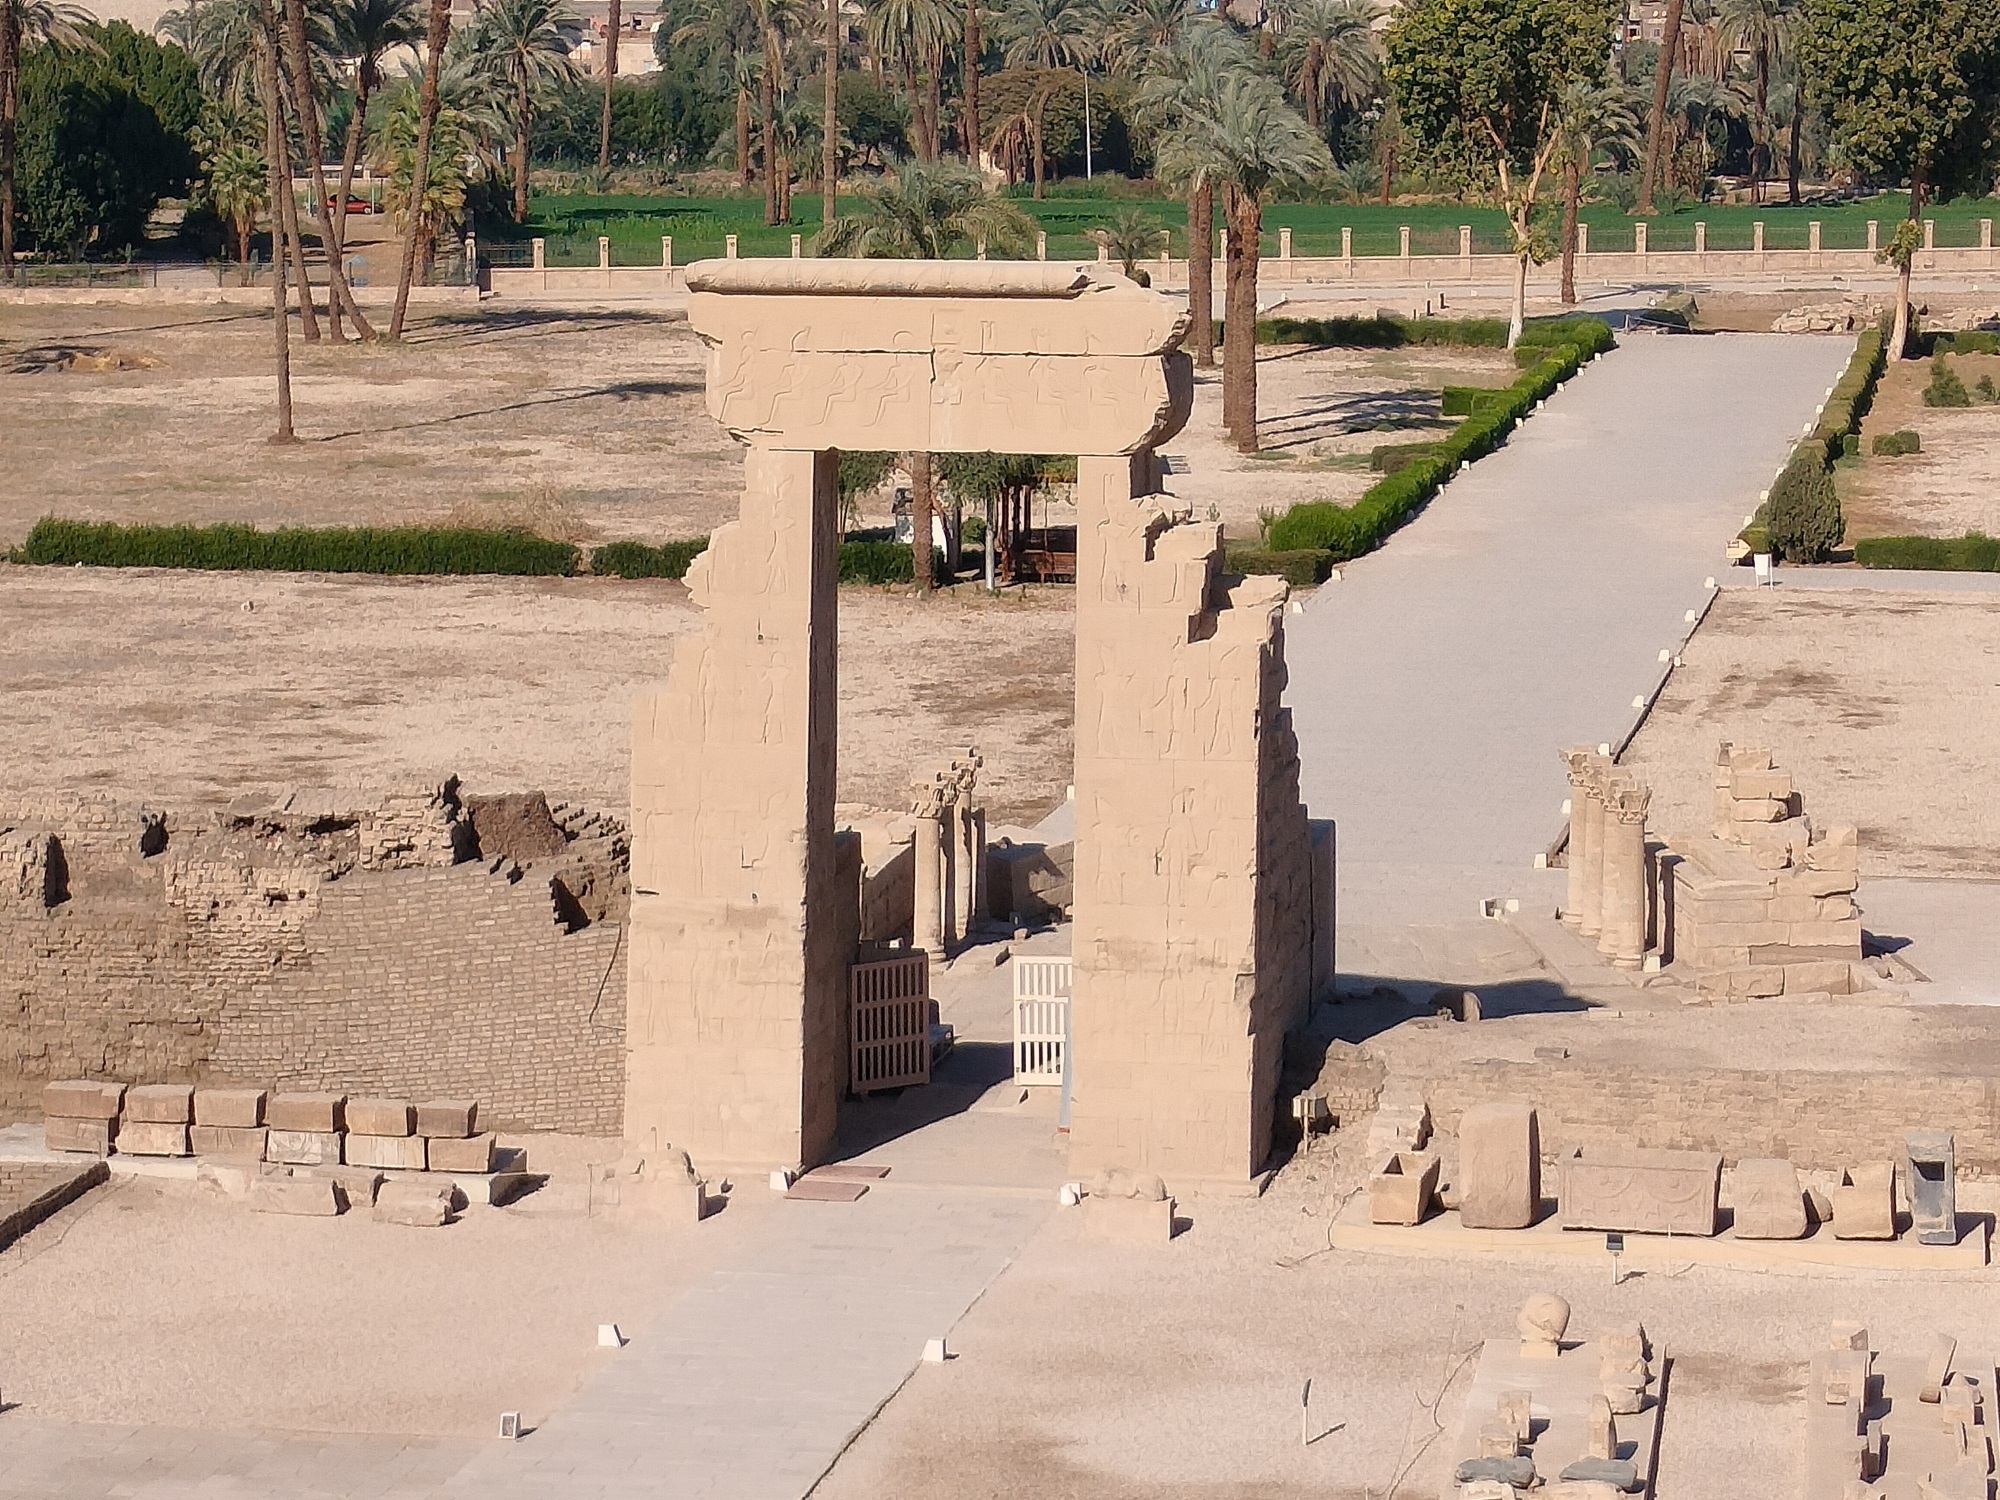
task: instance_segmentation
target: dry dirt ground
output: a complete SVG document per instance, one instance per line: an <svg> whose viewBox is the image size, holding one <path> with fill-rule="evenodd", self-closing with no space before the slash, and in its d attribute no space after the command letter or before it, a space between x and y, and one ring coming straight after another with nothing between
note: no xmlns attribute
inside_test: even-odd
<svg viewBox="0 0 2000 1500"><path fill-rule="evenodd" d="M1863 456L1838 467L1837 480L1850 542L1862 537L1886 535L1958 536L1973 530L2000 535L2000 405L1976 404L1968 408L1934 408L1923 406L1921 396L1933 373L1931 360L1893 362L1885 375L1862 431ZM1948 360L1970 391L1982 375L2000 383L2000 355L1960 355ZM1869 449L1875 435L1905 429L1915 430L1922 440L1922 452L1898 457L1874 456Z"/></svg>
<svg viewBox="0 0 2000 1500"><path fill-rule="evenodd" d="M704 412L702 352L682 313L631 308L485 308L419 318L403 346L293 346L297 448L268 446L273 419L269 316L236 308L0 307L0 407L8 412L8 462L0 470L0 544L17 542L41 515L152 523L377 524L555 515L569 540L665 540L704 534L736 513L741 453ZM1506 384L1514 367L1499 351L1266 351L1262 362L1263 457L1245 460L1221 441L1219 377L1205 372L1189 429L1170 446L1196 470L1178 489L1198 513L1226 521L1233 536L1256 537L1258 512L1310 498L1352 499L1371 479L1365 453L1377 443L1418 440L1439 426L1436 391L1443 383ZM864 505L865 520L886 520L886 495ZM1073 520L1073 508L1056 505L1054 521Z"/></svg>
<svg viewBox="0 0 2000 1500"><path fill-rule="evenodd" d="M249 791L289 787L407 788L457 773L472 789L528 789L621 812L627 804L630 706L634 693L666 678L674 639L698 614L679 583L604 579L408 579L0 567L0 791L63 788L177 807L224 803ZM912 774L972 742L985 753L989 812L998 821L1033 819L1061 800L1072 773L1073 605L1067 589L1019 591L988 599L965 587L923 604L903 592L856 587L841 590L840 799L901 810Z"/></svg>
<svg viewBox="0 0 2000 1500"><path fill-rule="evenodd" d="M1667 836L1706 833L1711 769L1717 741L1770 747L1779 765L1790 770L1815 821L1859 826L1863 875L2000 876L2000 811L1990 793L2000 774L2000 599L1983 596L1786 590L1728 590L1716 601L1625 758L1654 788L1649 824Z"/></svg>

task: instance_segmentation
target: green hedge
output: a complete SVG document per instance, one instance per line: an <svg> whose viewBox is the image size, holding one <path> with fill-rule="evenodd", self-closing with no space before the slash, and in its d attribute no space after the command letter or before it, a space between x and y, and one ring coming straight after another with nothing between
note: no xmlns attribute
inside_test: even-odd
<svg viewBox="0 0 2000 1500"><path fill-rule="evenodd" d="M1490 405L1504 397L1504 390L1485 387L1445 385L1441 391L1441 414L1448 417L1472 415L1482 407Z"/></svg>
<svg viewBox="0 0 2000 1500"><path fill-rule="evenodd" d="M1249 575L1276 575L1297 588L1325 582L1335 564L1332 553L1323 549L1275 550L1263 548L1230 546L1225 551L1225 567L1227 571Z"/></svg>
<svg viewBox="0 0 2000 1500"><path fill-rule="evenodd" d="M913 548L908 544L886 540L848 540L841 543L838 553L838 578L841 583L884 584L913 582L914 578ZM933 548L933 578L949 581L944 551Z"/></svg>
<svg viewBox="0 0 2000 1500"><path fill-rule="evenodd" d="M1542 348L1539 362L1436 445L1434 454L1417 457L1373 485L1350 507L1323 500L1295 504L1272 524L1267 539L1272 551L1325 550L1333 564L1372 550L1421 510L1459 468L1490 453L1504 441L1518 421L1570 377L1610 339L1606 325L1595 319L1574 319L1536 327L1573 327L1583 332L1582 343L1555 343Z"/></svg>
<svg viewBox="0 0 2000 1500"><path fill-rule="evenodd" d="M1826 444L1810 439L1799 444L1773 486L1759 516L1768 533L1770 553L1775 559L1809 563L1825 562L1844 538L1844 518L1835 489Z"/></svg>
<svg viewBox="0 0 2000 1500"><path fill-rule="evenodd" d="M1395 474L1415 459L1436 456L1440 445L1435 440L1411 443L1377 445L1370 453L1370 467L1375 473Z"/></svg>
<svg viewBox="0 0 2000 1500"><path fill-rule="evenodd" d="M43 518L11 556L29 564L233 570L302 571L399 575L436 574L572 575L579 567L578 547L525 533L459 528L283 528L266 532L247 525L180 526L126 525Z"/></svg>
<svg viewBox="0 0 2000 1500"><path fill-rule="evenodd" d="M1393 348L1416 345L1505 348L1508 320L1499 318L1440 319L1378 316L1305 319L1282 317L1258 321L1256 333L1258 344ZM1608 351L1614 344L1608 323L1594 317L1566 317L1531 321L1525 325L1520 347L1543 349L1566 345L1582 347L1589 356Z"/></svg>
<svg viewBox="0 0 2000 1500"><path fill-rule="evenodd" d="M1891 433L1876 433L1871 442L1872 453L1879 456L1902 456L1921 452L1921 439L1917 432L1910 430L1901 430Z"/></svg>
<svg viewBox="0 0 2000 1500"><path fill-rule="evenodd" d="M1856 563L1868 568L1958 571L2000 572L2000 540L1975 531L1954 539L1911 536L1866 538L1855 542L1854 555Z"/></svg>
<svg viewBox="0 0 2000 1500"><path fill-rule="evenodd" d="M705 536L689 540L669 542L656 547L634 541L613 542L594 549L590 556L590 568L593 573L631 579L661 577L673 579L683 578L693 560L707 548L709 538Z"/></svg>
<svg viewBox="0 0 2000 1500"><path fill-rule="evenodd" d="M1865 331L1858 337L1855 351L1825 404L1812 436L1836 452L1843 451L1842 439L1849 434L1858 433L1863 419L1870 408L1880 379L1886 367L1886 332L1878 328Z"/></svg>
<svg viewBox="0 0 2000 1500"><path fill-rule="evenodd" d="M1944 331L1926 336L1925 341L1931 353L1974 354L2000 354L2000 333L1983 330L1969 330L1957 332Z"/></svg>

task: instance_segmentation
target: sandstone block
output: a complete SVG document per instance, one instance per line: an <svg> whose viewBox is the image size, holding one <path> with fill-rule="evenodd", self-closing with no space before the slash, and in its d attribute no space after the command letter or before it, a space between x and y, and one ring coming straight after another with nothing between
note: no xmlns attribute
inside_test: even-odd
<svg viewBox="0 0 2000 1500"><path fill-rule="evenodd" d="M379 1170L341 1165L325 1165L312 1168L308 1174L312 1179L332 1182L340 1189L345 1207L365 1207L373 1205L385 1177Z"/></svg>
<svg viewBox="0 0 2000 1500"><path fill-rule="evenodd" d="M337 1093L278 1093L269 1098L266 1111L266 1124L275 1132L330 1133L343 1129L345 1096Z"/></svg>
<svg viewBox="0 0 2000 1500"><path fill-rule="evenodd" d="M1166 1244L1171 1240L1175 1201L1171 1198L1159 1200L1136 1197L1102 1197L1093 1193L1083 1200L1085 1238L1127 1244Z"/></svg>
<svg viewBox="0 0 2000 1500"><path fill-rule="evenodd" d="M189 1156L188 1125L127 1119L121 1122L115 1142L121 1155Z"/></svg>
<svg viewBox="0 0 2000 1500"><path fill-rule="evenodd" d="M1436 1156L1425 1152L1400 1152L1388 1158L1381 1170L1369 1179L1370 1222L1380 1224L1415 1225L1424 1221L1435 1193L1441 1164Z"/></svg>
<svg viewBox="0 0 2000 1500"><path fill-rule="evenodd" d="M233 1199L246 1199L252 1185L262 1174L261 1163L254 1159L239 1157L205 1158L197 1164L196 1179L198 1185Z"/></svg>
<svg viewBox="0 0 2000 1500"><path fill-rule="evenodd" d="M461 1139L441 1136L427 1138L427 1169L434 1172L486 1173L493 1170L494 1136L489 1132Z"/></svg>
<svg viewBox="0 0 2000 1500"><path fill-rule="evenodd" d="M374 1217L377 1222L398 1224L413 1227L441 1227L449 1221L453 1201L450 1187L416 1181L392 1181L384 1184L374 1200Z"/></svg>
<svg viewBox="0 0 2000 1500"><path fill-rule="evenodd" d="M248 1186L247 1198L252 1209L259 1212L294 1215L331 1217L339 1214L344 1206L335 1183L321 1179L278 1175L258 1177Z"/></svg>
<svg viewBox="0 0 2000 1500"><path fill-rule="evenodd" d="M124 1104L124 1119L128 1123L187 1125L192 1117L192 1086L168 1085L138 1085L126 1089Z"/></svg>
<svg viewBox="0 0 2000 1500"><path fill-rule="evenodd" d="M1913 1130L1906 1132L1905 1182L1915 1230L1921 1244L1952 1245L1958 1242L1955 1206L1955 1141L1951 1131Z"/></svg>
<svg viewBox="0 0 2000 1500"><path fill-rule="evenodd" d="M1775 769L1758 770L1746 768L1732 773L1730 780L1731 793L1735 799L1763 799L1788 800L1794 789L1791 772Z"/></svg>
<svg viewBox="0 0 2000 1500"><path fill-rule="evenodd" d="M1731 821L1741 824L1765 824L1778 823L1788 817L1790 810L1788 801L1775 798L1761 798L1749 799L1740 797L1733 800L1731 810Z"/></svg>
<svg viewBox="0 0 2000 1500"><path fill-rule="evenodd" d="M1562 1221L1565 1228L1710 1236L1716 1233L1721 1157L1713 1153L1594 1147L1588 1154L1574 1149L1565 1160L1561 1200Z"/></svg>
<svg viewBox="0 0 2000 1500"><path fill-rule="evenodd" d="M400 1137L412 1135L415 1128L415 1111L408 1101L374 1098L349 1098L345 1106L346 1129L351 1133L374 1137Z"/></svg>
<svg viewBox="0 0 2000 1500"><path fill-rule="evenodd" d="M267 1133L265 1157L270 1162L311 1166L339 1164L342 1160L341 1137L337 1132L282 1129L273 1126Z"/></svg>
<svg viewBox="0 0 2000 1500"><path fill-rule="evenodd" d="M1858 874L1854 872L1827 871L1809 867L1785 871L1776 877L1779 894L1808 895L1824 898L1853 893L1858 887Z"/></svg>
<svg viewBox="0 0 2000 1500"><path fill-rule="evenodd" d="M388 1136L367 1135L350 1130L345 1137L344 1161L350 1165L393 1170L420 1171L427 1169L426 1139L416 1135Z"/></svg>
<svg viewBox="0 0 2000 1500"><path fill-rule="evenodd" d="M107 1157L111 1152L116 1123L112 1119L51 1116L44 1121L45 1147L51 1151L81 1152Z"/></svg>
<svg viewBox="0 0 2000 1500"><path fill-rule="evenodd" d="M469 1100L435 1100L415 1105L415 1125L417 1134L433 1138L471 1138L475 1133L477 1102Z"/></svg>
<svg viewBox="0 0 2000 1500"><path fill-rule="evenodd" d="M193 1095L194 1123L199 1126L242 1128L262 1126L267 1095L262 1089L197 1089Z"/></svg>
<svg viewBox="0 0 2000 1500"><path fill-rule="evenodd" d="M197 1124L189 1128L190 1147L195 1155L245 1156L260 1160L266 1148L266 1129L261 1126L230 1126Z"/></svg>
<svg viewBox="0 0 2000 1500"><path fill-rule="evenodd" d="M1741 1159L1731 1175L1734 1210L1734 1232L1738 1239L1797 1239L1804 1236L1808 1227L1803 1194L1794 1164L1784 1159Z"/></svg>
<svg viewBox="0 0 2000 1500"><path fill-rule="evenodd" d="M1846 1170L1832 1194L1833 1232L1836 1238L1886 1240L1896 1238L1894 1203L1894 1168L1890 1162L1862 1164Z"/></svg>
<svg viewBox="0 0 2000 1500"><path fill-rule="evenodd" d="M125 1089L122 1084L82 1080L65 1080L45 1084L42 1094L44 1116L80 1119L112 1120L118 1118Z"/></svg>
<svg viewBox="0 0 2000 1500"><path fill-rule="evenodd" d="M1540 1209L1540 1152L1538 1122L1534 1107L1519 1098L1501 1098L1469 1107L1461 1118L1459 1188L1461 1223L1472 1228L1524 1228L1534 1224Z"/></svg>

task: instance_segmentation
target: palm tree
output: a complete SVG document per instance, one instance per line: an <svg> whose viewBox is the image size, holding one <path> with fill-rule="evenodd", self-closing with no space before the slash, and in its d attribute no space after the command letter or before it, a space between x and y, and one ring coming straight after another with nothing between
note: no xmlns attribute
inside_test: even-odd
<svg viewBox="0 0 2000 1500"><path fill-rule="evenodd" d="M1175 182L1201 175L1222 186L1226 229L1225 282L1224 421L1243 453L1258 450L1255 351L1256 296L1263 197L1272 187L1301 183L1331 169L1328 147L1287 102L1281 88L1264 73L1238 66L1184 100L1184 111L1161 144L1158 159L1162 175Z"/></svg>
<svg viewBox="0 0 2000 1500"><path fill-rule="evenodd" d="M841 0L826 0L826 12L824 21L823 92L821 127L821 160L822 224L831 223L837 215L837 191L840 157L840 129L838 117L838 77L842 48Z"/></svg>
<svg viewBox="0 0 2000 1500"><path fill-rule="evenodd" d="M1155 218L1139 209L1126 208L1120 210L1109 223L1092 231L1092 237L1109 255L1118 260L1125 277L1150 286L1150 281L1138 267L1137 262L1159 252L1163 238L1169 233Z"/></svg>
<svg viewBox="0 0 2000 1500"><path fill-rule="evenodd" d="M1276 57L1283 76L1303 106L1307 122L1316 134L1323 134L1328 113L1342 105L1359 106L1372 97L1380 80L1380 57L1374 30L1376 8L1372 0L1284 0L1271 11L1276 34Z"/></svg>
<svg viewBox="0 0 2000 1500"><path fill-rule="evenodd" d="M617 75L622 14L621 0L609 0L605 36L604 72L598 164L598 172L602 178L609 173L614 89Z"/></svg>
<svg viewBox="0 0 2000 1500"><path fill-rule="evenodd" d="M736 164L739 184L747 187L752 177L751 140L751 92L759 86L763 40L750 0L717 0L698 9L694 18L676 29L671 38L674 47L692 47L720 77L734 98Z"/></svg>
<svg viewBox="0 0 2000 1500"><path fill-rule="evenodd" d="M313 193L313 206L307 217L313 221L328 260L330 333L336 343L344 341L340 324L344 310L352 319L359 337L370 338L374 332L347 288L343 263L344 201L338 217L331 217L325 180L320 90L314 67L314 51L309 43L305 0L283 0L282 54L289 69L293 104L301 129ZM325 39L324 16L315 12L315 30ZM301 292L309 301L310 289L301 270ZM288 211L296 216L296 202L287 204Z"/></svg>
<svg viewBox="0 0 2000 1500"><path fill-rule="evenodd" d="M1012 202L988 194L978 173L954 162L907 163L897 177L864 194L867 204L860 215L833 219L814 240L815 255L907 259L941 259L976 242L1004 255L1023 254L1035 235L1032 221ZM919 592L927 594L935 585L931 542L935 501L932 455L926 452L909 454L912 483L913 570Z"/></svg>
<svg viewBox="0 0 2000 1500"><path fill-rule="evenodd" d="M1066 76L1077 75L1096 50L1091 17L1079 0L1010 0L999 16L998 32L1006 64L1011 68L1042 70L1044 77L1031 96L1029 114L1035 200L1043 198L1046 162L1044 140L1047 105Z"/></svg>
<svg viewBox="0 0 2000 1500"><path fill-rule="evenodd" d="M981 137L979 90L982 66L983 47L980 0L966 0L961 35L961 105L960 142L967 164L978 168Z"/></svg>
<svg viewBox="0 0 2000 1500"><path fill-rule="evenodd" d="M353 63L355 70L355 98L345 135L338 193L333 209L336 235L344 238L346 210L365 133L367 109L381 83L380 66L385 55L394 48L413 44L422 33L418 0L340 0L329 16L336 52Z"/></svg>
<svg viewBox="0 0 2000 1500"><path fill-rule="evenodd" d="M280 206L292 196L282 105L278 58L278 25L271 0L258 0L254 52L257 70L257 88L262 101L266 133L265 152L269 201L272 205L274 254L272 258L274 345L277 394L277 426L269 441L275 444L295 443L289 360L289 336L284 258L277 246ZM310 296L302 296L302 309L311 311Z"/></svg>
<svg viewBox="0 0 2000 1500"><path fill-rule="evenodd" d="M452 0L429 0L421 80L418 91L417 120L412 146L412 182L428 182L433 140L439 108L438 85L445 50L449 42ZM418 258L421 214L406 214L405 234L399 266L398 288L388 338L400 339Z"/></svg>
<svg viewBox="0 0 2000 1500"><path fill-rule="evenodd" d="M1772 66L1791 55L1795 39L1795 12L1782 0L1719 0L1716 21L1718 41L1730 51L1751 53L1755 86L1755 114L1756 144L1752 154L1753 192L1761 203L1763 183L1769 174L1771 129L1769 107Z"/></svg>
<svg viewBox="0 0 2000 1500"><path fill-rule="evenodd" d="M901 68L915 129L915 145L919 161L933 161L940 155L941 76L945 49L961 37L963 24L952 0L871 0L866 14L865 33L868 45L886 64Z"/></svg>
<svg viewBox="0 0 2000 1500"><path fill-rule="evenodd" d="M438 101L432 120L431 149L424 165L424 189L417 193L417 149L421 120L421 90L405 89L395 97L375 141L375 166L386 180L385 205L415 236L420 274L429 274L438 235L463 208L468 184L463 162L475 146L474 120L453 101L449 84L466 80L467 70L459 70L455 80L451 71L441 72Z"/></svg>
<svg viewBox="0 0 2000 1500"><path fill-rule="evenodd" d="M1614 144L1635 153L1639 142L1638 123L1627 88L1617 84L1600 86L1574 81L1563 91L1556 116L1556 160L1562 171L1561 300L1566 306L1577 303L1574 276L1578 214L1583 174L1589 170L1598 149Z"/></svg>
<svg viewBox="0 0 2000 1500"><path fill-rule="evenodd" d="M249 239L258 214L268 205L268 165L262 152L243 142L226 143L204 160L207 198L217 214L231 224L236 233L243 285L249 285Z"/></svg>
<svg viewBox="0 0 2000 1500"><path fill-rule="evenodd" d="M39 46L53 43L95 50L98 45L86 29L93 17L79 7L54 0L0 0L0 274L12 280L15 254L16 130L20 62L26 54Z"/></svg>
<svg viewBox="0 0 2000 1500"><path fill-rule="evenodd" d="M574 80L575 70L561 28L576 25L576 17L564 0L492 0L475 23L473 46L485 69L511 92L514 137L513 192L515 222L527 222L531 170L530 143L535 98L549 87Z"/></svg>
<svg viewBox="0 0 2000 1500"><path fill-rule="evenodd" d="M1641 184L1634 211L1645 216L1655 213L1654 196L1664 157L1671 81L1680 49L1685 0L1667 0L1662 42L1657 56L1653 98L1649 119Z"/></svg>

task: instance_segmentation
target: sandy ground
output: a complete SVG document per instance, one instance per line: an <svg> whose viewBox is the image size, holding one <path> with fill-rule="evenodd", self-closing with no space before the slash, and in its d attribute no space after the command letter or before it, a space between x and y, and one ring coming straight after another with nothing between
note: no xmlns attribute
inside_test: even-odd
<svg viewBox="0 0 2000 1500"><path fill-rule="evenodd" d="M445 580L0 567L0 788L107 792L164 805L218 804L263 787L405 788L456 773L473 789L532 789L614 810L627 806L629 713L633 694L667 676L674 638L698 617L679 583L598 579ZM997 821L1033 819L1061 800L1072 773L1073 607L1068 590L1016 592L989 599L966 587L924 603L898 591L851 587L841 592L840 799L899 810L912 774L972 742L984 751L989 812Z"/></svg>
<svg viewBox="0 0 2000 1500"><path fill-rule="evenodd" d="M1650 825L1665 835L1706 833L1713 758L1718 741L1771 747L1778 764L1791 771L1814 821L1858 825L1866 875L2000 876L2000 812L1989 793L2000 776L2000 599L1954 595L1798 592L1729 590L1717 600L1625 758L1653 784Z"/></svg>
<svg viewBox="0 0 2000 1500"><path fill-rule="evenodd" d="M1932 408L1922 405L1921 394L1931 377L1931 361L1896 361L1887 371L1863 428L1863 456L1840 466L1836 477L1851 541L1865 536L1896 535L1956 536L1974 530L2000 535L2000 405L1976 404L1968 408ZM1897 457L1874 457L1868 447L1877 434L1904 429L1916 430L1922 441L1922 453ZM1970 390L1982 375L2000 382L2000 355L1951 356L1950 364Z"/></svg>
<svg viewBox="0 0 2000 1500"><path fill-rule="evenodd" d="M651 541L702 534L735 513L741 454L702 409L702 353L682 314L640 310L473 310L419 319L403 345L292 345L297 448L274 449L269 315L229 309L97 307L0 308L0 408L8 413L8 462L0 468L0 542L15 542L43 514L140 523L373 524L439 520L458 506L467 520L525 505L568 512L584 539L638 537Z"/></svg>
<svg viewBox="0 0 2000 1500"><path fill-rule="evenodd" d="M1350 1130L1334 1153L1290 1166L1261 1200L1197 1199L1181 1206L1193 1224L1169 1246L1138 1250L1082 1241L1076 1215L1060 1213L952 1333L954 1360L919 1370L815 1493L833 1500L971 1499L1023 1494L1200 1500L1377 1500L1438 1495L1455 1456L1449 1451L1482 1338L1514 1338L1514 1316L1529 1293L1551 1289L1571 1301L1573 1337L1637 1318L1674 1362L1658 1483L1675 1500L1735 1500L1749 1471L1772 1476L1758 1494L1801 1495L1805 1364L1834 1318L1866 1319L1880 1347L1919 1353L1936 1327L1980 1345L2000 1312L2000 1289L1981 1275L1951 1282L1816 1270L1809 1275L1758 1274L1692 1267L1630 1275L1614 1290L1604 1261L1541 1262L1499 1257L1453 1262L1327 1250L1327 1222L1361 1177L1359 1142ZM1310 1446L1302 1444L1301 1387L1311 1379Z"/></svg>
<svg viewBox="0 0 2000 1500"><path fill-rule="evenodd" d="M639 1218L613 1220L515 1209L470 1210L442 1231L378 1224L364 1211L329 1219L266 1215L189 1183L118 1177L0 1254L0 1376L9 1406L30 1417L195 1427L488 1436L497 1412L518 1409L531 1427L567 1398L602 1353L595 1347L599 1322L638 1323L754 1237L770 1195L748 1195L699 1229ZM556 1155L616 1160L616 1142L547 1142Z"/></svg>

